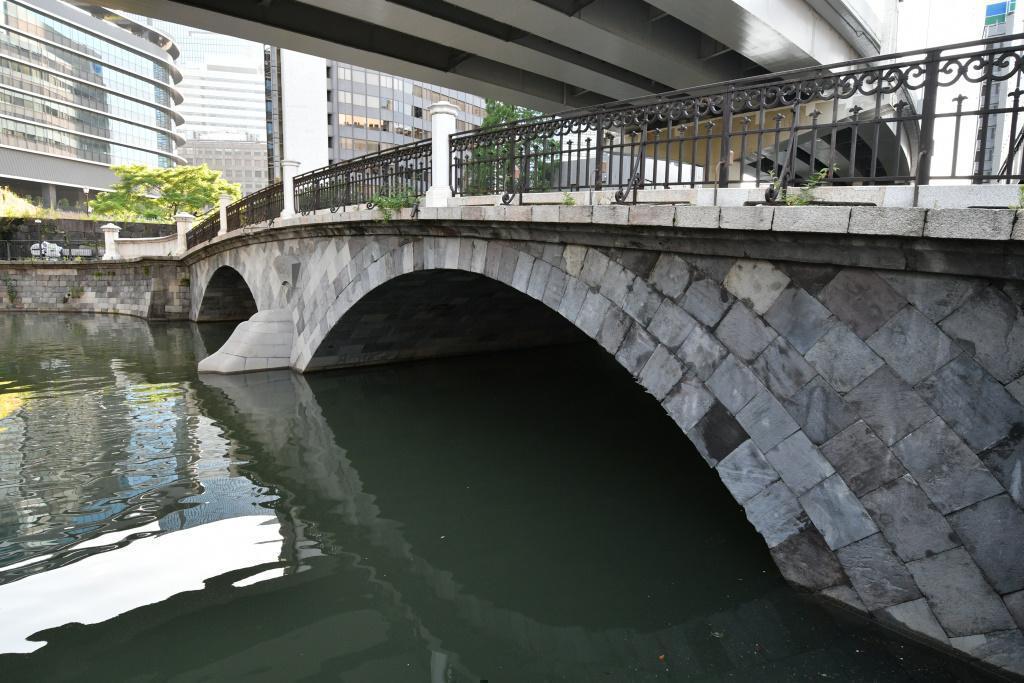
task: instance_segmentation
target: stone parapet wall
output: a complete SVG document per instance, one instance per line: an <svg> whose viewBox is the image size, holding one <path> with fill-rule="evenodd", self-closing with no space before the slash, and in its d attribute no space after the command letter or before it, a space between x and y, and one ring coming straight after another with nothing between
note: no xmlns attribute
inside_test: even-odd
<svg viewBox="0 0 1024 683"><path fill-rule="evenodd" d="M115 261L80 263L0 262L0 313L10 311L36 311L114 313L130 315L153 320L183 320L188 318L190 284L187 270L175 259L148 259L128 262Z"/></svg>

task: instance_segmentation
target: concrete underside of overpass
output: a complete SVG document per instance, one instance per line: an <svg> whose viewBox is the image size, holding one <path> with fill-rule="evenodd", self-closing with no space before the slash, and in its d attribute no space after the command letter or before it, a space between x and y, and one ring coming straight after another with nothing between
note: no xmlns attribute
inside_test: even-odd
<svg viewBox="0 0 1024 683"><path fill-rule="evenodd" d="M231 0L112 0L107 6L325 57L552 112L770 72L847 60L879 53L878 20L866 21L856 3L815 0L779 0L771 5L753 0L703 0L699 2L668 0L530 0L512 3L489 0L451 0L443 3L420 0L275 0L240 4Z"/></svg>

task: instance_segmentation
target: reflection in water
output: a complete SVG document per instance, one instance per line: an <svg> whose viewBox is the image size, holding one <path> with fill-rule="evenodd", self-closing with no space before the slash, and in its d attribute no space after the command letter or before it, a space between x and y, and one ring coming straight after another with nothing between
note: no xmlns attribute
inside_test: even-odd
<svg viewBox="0 0 1024 683"><path fill-rule="evenodd" d="M572 347L301 376L286 372L196 377L194 364L231 328L155 325L120 317L13 315L0 318L0 407L0 650L33 653L0 655L5 681L62 679L448 681L819 680L953 680L958 666L822 611L785 586L743 514L658 406L595 347Z"/></svg>

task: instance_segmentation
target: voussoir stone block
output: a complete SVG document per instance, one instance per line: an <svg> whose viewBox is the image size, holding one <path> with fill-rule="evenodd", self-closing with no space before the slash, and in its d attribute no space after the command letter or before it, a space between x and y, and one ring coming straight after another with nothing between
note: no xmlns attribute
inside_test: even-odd
<svg viewBox="0 0 1024 683"><path fill-rule="evenodd" d="M659 345L652 354L638 376L638 380L655 398L662 400L680 379L683 375L683 369L677 358L663 345Z"/></svg>
<svg viewBox="0 0 1024 683"><path fill-rule="evenodd" d="M736 419L763 452L769 451L798 429L798 425L774 396L768 390L762 390L741 410L736 415Z"/></svg>
<svg viewBox="0 0 1024 683"><path fill-rule="evenodd" d="M787 397L792 395L809 382L816 374L814 370L794 348L782 337L776 337L750 366L753 371L777 397Z"/></svg>
<svg viewBox="0 0 1024 683"><path fill-rule="evenodd" d="M741 301L745 301L756 314L764 315L791 281L789 276L768 262L740 259L734 263L724 278L724 287Z"/></svg>
<svg viewBox="0 0 1024 683"><path fill-rule="evenodd" d="M719 403L715 402L692 430L685 432L691 441L709 464L713 466L741 445L749 436L737 420Z"/></svg>
<svg viewBox="0 0 1024 683"><path fill-rule="evenodd" d="M805 354L805 359L839 392L849 392L880 368L885 363L865 343L844 324L838 322Z"/></svg>
<svg viewBox="0 0 1024 683"><path fill-rule="evenodd" d="M741 504L760 493L771 484L779 479L779 475L752 441L747 440L715 466L720 477L735 499Z"/></svg>
<svg viewBox="0 0 1024 683"><path fill-rule="evenodd" d="M1024 590L1024 512L1007 495L998 495L949 515L949 521L988 580L996 591L1003 594Z"/></svg>
<svg viewBox="0 0 1024 683"><path fill-rule="evenodd" d="M792 583L812 591L822 590L845 583L847 577L835 554L830 550L819 532L812 528L806 528L769 550L783 576Z"/></svg>
<svg viewBox="0 0 1024 683"><path fill-rule="evenodd" d="M727 349L711 334L702 326L696 325L678 349L678 355L683 364L685 377L694 378L704 381L709 378L717 366L728 354Z"/></svg>
<svg viewBox="0 0 1024 683"><path fill-rule="evenodd" d="M713 328L723 316L731 304L733 298L725 289L709 278L695 278L687 290L682 300L683 308L703 324Z"/></svg>
<svg viewBox="0 0 1024 683"><path fill-rule="evenodd" d="M669 299L664 299L646 328L667 347L673 350L677 349L698 324L694 319Z"/></svg>
<svg viewBox="0 0 1024 683"><path fill-rule="evenodd" d="M753 361L778 334L759 318L742 302L736 302L721 321L715 331L715 336L731 351L737 356L748 363Z"/></svg>
<svg viewBox="0 0 1024 683"><path fill-rule="evenodd" d="M730 355L722 361L706 383L708 387L718 400L722 402L731 413L736 414L763 388L760 382L750 369L737 360L735 356Z"/></svg>
<svg viewBox="0 0 1024 683"><path fill-rule="evenodd" d="M905 561L912 561L943 552L959 545L959 539L935 505L909 475L905 475L877 488L860 499L900 558Z"/></svg>
<svg viewBox="0 0 1024 683"><path fill-rule="evenodd" d="M886 622L915 634L922 634L933 639L948 644L948 638L924 597L914 600L884 608L875 615L882 621Z"/></svg>
<svg viewBox="0 0 1024 683"><path fill-rule="evenodd" d="M681 381L669 394L662 403L664 408L684 433L692 430L708 412L715 403L715 397L702 386L698 384Z"/></svg>
<svg viewBox="0 0 1024 683"><path fill-rule="evenodd" d="M766 460L780 476L794 494L800 496L826 478L834 473L834 469L802 432L798 431L764 454Z"/></svg>
<svg viewBox="0 0 1024 683"><path fill-rule="evenodd" d="M639 325L633 323L627 332L623 342L615 356L619 363L635 377L647 362L657 346L657 341Z"/></svg>
<svg viewBox="0 0 1024 683"><path fill-rule="evenodd" d="M993 475L1006 489L1011 498L1024 509L1024 431L1016 427L1009 436L990 447L979 452L979 457Z"/></svg>
<svg viewBox="0 0 1024 683"><path fill-rule="evenodd" d="M838 474L833 474L825 479L802 495L799 500L808 516L824 537L830 548L837 549L876 533L878 529L858 499L850 490Z"/></svg>
<svg viewBox="0 0 1024 683"><path fill-rule="evenodd" d="M867 608L872 611L921 598L921 594L906 566L893 553L888 544L881 534L875 534L839 549L836 554L845 572Z"/></svg>
<svg viewBox="0 0 1024 683"><path fill-rule="evenodd" d="M943 628L950 637L974 635L1015 628L1014 623L1004 603L985 579L977 566L962 546L909 563L907 566Z"/></svg>
<svg viewBox="0 0 1024 683"><path fill-rule="evenodd" d="M797 499L783 482L777 481L770 485L761 493L746 501L744 508L747 518L762 536L770 548L775 547L797 534L807 527L806 517Z"/></svg>
<svg viewBox="0 0 1024 683"><path fill-rule="evenodd" d="M637 277L633 281L629 291L626 296L623 305L623 310L629 315L643 325L649 324L664 298L644 282L641 278Z"/></svg>
<svg viewBox="0 0 1024 683"><path fill-rule="evenodd" d="M686 291L693 274L691 266L681 258L672 254L664 254L659 257L649 278L650 285L665 295L676 300Z"/></svg>

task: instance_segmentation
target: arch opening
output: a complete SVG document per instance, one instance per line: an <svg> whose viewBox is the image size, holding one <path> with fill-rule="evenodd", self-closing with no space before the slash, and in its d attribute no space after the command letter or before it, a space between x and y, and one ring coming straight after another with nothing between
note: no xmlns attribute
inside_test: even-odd
<svg viewBox="0 0 1024 683"><path fill-rule="evenodd" d="M342 316L320 344L305 371L559 345L590 341L582 332L544 304L500 282L476 273L453 270L428 270L401 275L371 291Z"/></svg>
<svg viewBox="0 0 1024 683"><path fill-rule="evenodd" d="M255 298L250 288L240 273L230 266L222 266L214 272L205 290L195 322L237 322L247 320L258 310Z"/></svg>

